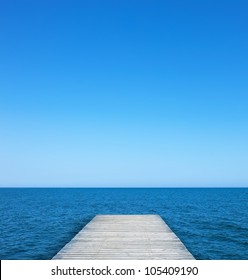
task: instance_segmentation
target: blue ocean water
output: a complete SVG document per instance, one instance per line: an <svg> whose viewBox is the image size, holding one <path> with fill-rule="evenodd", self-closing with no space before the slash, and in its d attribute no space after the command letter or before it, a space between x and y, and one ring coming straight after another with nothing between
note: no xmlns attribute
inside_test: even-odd
<svg viewBox="0 0 248 280"><path fill-rule="evenodd" d="M0 259L50 259L84 226L97 214L159 214L179 237L196 259L248 259L248 188L242 188L232 189L228 188L220 189L202 188L137 188L133 189L99 188L1 188L0 192Z"/></svg>

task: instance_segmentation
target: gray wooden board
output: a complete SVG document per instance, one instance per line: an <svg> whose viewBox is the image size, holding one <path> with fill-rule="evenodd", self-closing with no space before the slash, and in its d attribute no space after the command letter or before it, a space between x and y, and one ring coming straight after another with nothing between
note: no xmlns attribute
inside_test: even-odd
<svg viewBox="0 0 248 280"><path fill-rule="evenodd" d="M71 260L75 259L100 260L106 259L111 260L127 260L132 259L137 260L150 259L148 260L158 259L181 260L195 259L180 240L162 219L159 215L97 215L67 244L52 258L55 259L64 259Z"/></svg>

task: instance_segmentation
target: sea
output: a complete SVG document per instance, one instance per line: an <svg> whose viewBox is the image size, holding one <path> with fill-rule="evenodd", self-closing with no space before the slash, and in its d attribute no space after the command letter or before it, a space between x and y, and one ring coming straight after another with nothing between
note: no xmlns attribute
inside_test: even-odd
<svg viewBox="0 0 248 280"><path fill-rule="evenodd" d="M203 260L248 260L248 188L0 188L0 259L29 260L49 260L68 242L97 214L159 214L181 240L196 259Z"/></svg>

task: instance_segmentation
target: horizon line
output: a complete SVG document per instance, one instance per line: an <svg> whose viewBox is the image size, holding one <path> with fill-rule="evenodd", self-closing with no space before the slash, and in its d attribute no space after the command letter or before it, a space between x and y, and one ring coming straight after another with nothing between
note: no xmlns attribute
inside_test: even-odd
<svg viewBox="0 0 248 280"><path fill-rule="evenodd" d="M218 185L167 185L59 185L55 184L57 185L0 185L0 188L248 188L248 184L246 185Z"/></svg>

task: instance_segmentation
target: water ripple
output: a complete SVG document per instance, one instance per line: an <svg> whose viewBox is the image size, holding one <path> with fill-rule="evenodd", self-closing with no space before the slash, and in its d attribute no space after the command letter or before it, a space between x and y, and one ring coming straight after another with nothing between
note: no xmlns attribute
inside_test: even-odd
<svg viewBox="0 0 248 280"><path fill-rule="evenodd" d="M197 259L248 259L248 189L144 189L62 189L0 189L0 209L1 213L0 228L0 259L50 259L85 225L97 214L159 214L179 237Z"/></svg>

